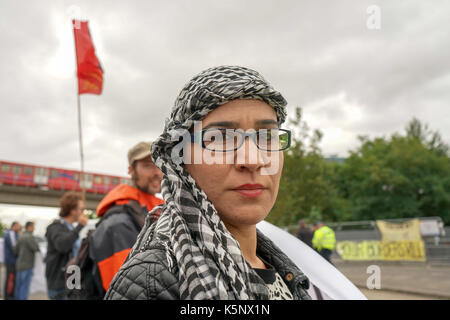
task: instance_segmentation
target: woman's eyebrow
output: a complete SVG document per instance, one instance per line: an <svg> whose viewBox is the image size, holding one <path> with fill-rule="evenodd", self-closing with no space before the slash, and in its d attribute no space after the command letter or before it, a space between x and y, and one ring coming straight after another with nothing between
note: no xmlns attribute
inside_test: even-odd
<svg viewBox="0 0 450 320"><path fill-rule="evenodd" d="M263 120L258 120L254 123L258 126L273 125L274 125L278 126L278 122L276 120L270 119L265 119Z"/></svg>
<svg viewBox="0 0 450 320"><path fill-rule="evenodd" d="M218 122L214 122L210 123L203 128L203 130L213 127L218 127L233 128L237 128L238 126L239 125L235 122L229 121L220 121Z"/></svg>
<svg viewBox="0 0 450 320"><path fill-rule="evenodd" d="M217 121L219 122L214 122L210 123L203 128L203 130L213 127L231 128L235 128L239 127L239 123L231 121ZM255 126L261 126L274 125L278 126L278 122L276 120L272 119L264 119L255 121Z"/></svg>

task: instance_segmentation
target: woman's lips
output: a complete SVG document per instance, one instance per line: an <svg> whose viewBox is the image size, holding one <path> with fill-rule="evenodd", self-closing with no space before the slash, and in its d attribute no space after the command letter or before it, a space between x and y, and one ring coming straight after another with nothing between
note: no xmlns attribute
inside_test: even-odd
<svg viewBox="0 0 450 320"><path fill-rule="evenodd" d="M259 184L247 184L239 186L233 189L232 190L236 192L245 197L257 197L261 195L266 188L263 186Z"/></svg>

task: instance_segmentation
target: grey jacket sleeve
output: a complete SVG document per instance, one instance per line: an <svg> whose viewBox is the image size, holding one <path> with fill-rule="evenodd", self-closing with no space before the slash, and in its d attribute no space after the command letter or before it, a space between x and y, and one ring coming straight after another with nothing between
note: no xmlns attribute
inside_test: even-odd
<svg viewBox="0 0 450 320"><path fill-rule="evenodd" d="M28 245L31 251L36 252L40 251L39 246L35 238L33 236L29 238Z"/></svg>

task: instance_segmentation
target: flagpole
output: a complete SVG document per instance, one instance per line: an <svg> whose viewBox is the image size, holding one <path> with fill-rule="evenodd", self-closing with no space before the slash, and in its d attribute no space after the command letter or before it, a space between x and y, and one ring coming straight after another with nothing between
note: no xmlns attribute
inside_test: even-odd
<svg viewBox="0 0 450 320"><path fill-rule="evenodd" d="M80 181L80 185L82 189L82 199L84 203L85 201L85 195L86 191L85 189L84 168L84 155L83 150L82 131L81 110L80 99L80 95L81 94L77 93L77 99L78 117L78 121L79 141L80 152L81 166Z"/></svg>
<svg viewBox="0 0 450 320"><path fill-rule="evenodd" d="M77 28L77 24L76 24L75 20L72 20L73 25L74 37L74 44L75 60L76 72L75 72L77 83L78 92L77 93L77 100L78 122L79 144L80 154L81 166L81 170L79 179L79 183L81 188L83 202L85 202L86 190L85 186L84 171L84 155L83 151L82 132L81 108L80 99L80 93L79 86L80 84L78 76L77 45L77 40L75 34L75 28Z"/></svg>
<svg viewBox="0 0 450 320"><path fill-rule="evenodd" d="M80 97L81 93L101 94L103 81L103 71L99 61L95 54L95 50L87 23L87 21L82 22L78 20L72 19L73 25L75 48L75 57L77 69L77 74L76 72L78 87L77 97L78 117L79 143L81 164L80 181L80 185L82 192L82 198L84 202L86 198L86 182L84 168L84 159L82 135L82 122ZM80 91L80 85L83 89L83 92ZM79 48L78 44L82 45Z"/></svg>

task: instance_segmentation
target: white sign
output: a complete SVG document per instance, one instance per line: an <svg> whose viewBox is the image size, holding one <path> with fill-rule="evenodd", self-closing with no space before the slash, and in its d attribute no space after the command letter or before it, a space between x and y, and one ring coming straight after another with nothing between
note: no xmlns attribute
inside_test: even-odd
<svg viewBox="0 0 450 320"><path fill-rule="evenodd" d="M426 220L420 222L420 231L422 236L438 236L440 235L440 231L439 222L436 220Z"/></svg>

